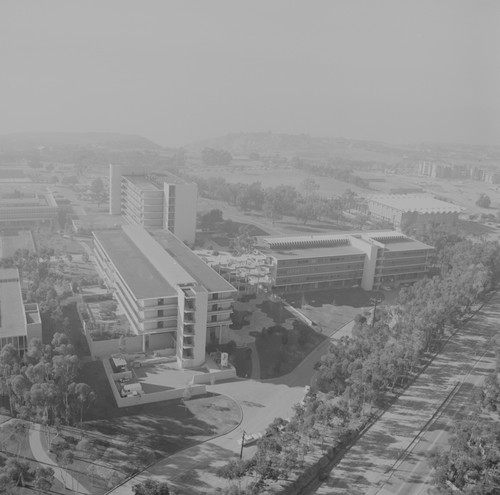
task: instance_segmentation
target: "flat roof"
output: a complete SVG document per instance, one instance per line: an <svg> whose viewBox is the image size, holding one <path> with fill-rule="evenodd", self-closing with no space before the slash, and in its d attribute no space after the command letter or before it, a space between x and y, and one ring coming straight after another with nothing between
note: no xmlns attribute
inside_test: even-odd
<svg viewBox="0 0 500 495"><path fill-rule="evenodd" d="M200 258L187 246L171 232L164 230L156 230L151 232L153 236L163 248L196 280L198 284L204 287L210 292L221 292L236 291L235 288Z"/></svg>
<svg viewBox="0 0 500 495"><path fill-rule="evenodd" d="M433 247L416 240L412 240L408 242L392 243L384 244L384 248L386 251L393 252L411 251L424 250L433 250Z"/></svg>
<svg viewBox="0 0 500 495"><path fill-rule="evenodd" d="M121 175L138 187L145 190L163 190L163 183L174 184L187 184L187 181L168 172L164 172L160 173L137 174L127 174Z"/></svg>
<svg viewBox="0 0 500 495"><path fill-rule="evenodd" d="M420 194L391 194L389 195L376 195L368 198L368 201L373 201L398 210L405 212L432 213L459 213L464 209L454 204L439 200L430 195Z"/></svg>
<svg viewBox="0 0 500 495"><path fill-rule="evenodd" d="M35 252L35 248L33 238L31 231L24 230L18 231L9 231L8 229L0 231L0 259L5 258L12 257L18 249L26 249L31 252Z"/></svg>
<svg viewBox="0 0 500 495"><path fill-rule="evenodd" d="M0 206L11 207L30 207L34 206L41 207L56 207L57 205L52 195L48 194L37 194L32 196L14 197L0 197Z"/></svg>
<svg viewBox="0 0 500 495"><path fill-rule="evenodd" d="M331 257L353 255L364 255L365 253L361 250L349 244L345 245L337 246L290 249L273 249L259 246L257 249L264 254L272 256L279 260L298 258Z"/></svg>
<svg viewBox="0 0 500 495"><path fill-rule="evenodd" d="M412 238L405 235L400 232L392 231L386 232L371 232L362 234L361 238L373 240L383 245L385 250L394 252L399 251L430 250L434 250L434 247Z"/></svg>
<svg viewBox="0 0 500 495"><path fill-rule="evenodd" d="M132 183L138 187L143 190L150 191L158 191L163 189L156 184L151 182L143 175L127 175L122 176Z"/></svg>
<svg viewBox="0 0 500 495"><path fill-rule="evenodd" d="M312 235L269 237L261 237L262 241L265 242L270 249L285 249L323 247L332 247L349 244L349 237L344 234L312 234Z"/></svg>
<svg viewBox="0 0 500 495"><path fill-rule="evenodd" d="M9 337L22 335L26 335L26 319L18 270L13 267L8 269L0 269L0 337Z"/></svg>
<svg viewBox="0 0 500 495"><path fill-rule="evenodd" d="M176 289L170 285L130 238L123 230L115 230L117 231L94 232L95 237L105 250L108 256L126 283L137 299L142 299L158 297L168 297L177 295Z"/></svg>
<svg viewBox="0 0 500 495"><path fill-rule="evenodd" d="M264 236L258 237L258 244L256 248L263 254L272 256L279 260L298 258L358 255L365 255L364 251L352 245L350 239L355 238L368 243L372 241L382 246L388 251L409 251L429 249L434 249L433 247L409 237L398 231L351 231L343 233L318 234L298 236L286 236L274 237Z"/></svg>

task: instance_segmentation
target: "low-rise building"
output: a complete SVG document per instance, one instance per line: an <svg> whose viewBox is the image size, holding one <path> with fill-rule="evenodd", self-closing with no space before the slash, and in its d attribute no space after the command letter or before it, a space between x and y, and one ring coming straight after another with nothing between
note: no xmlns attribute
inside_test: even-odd
<svg viewBox="0 0 500 495"><path fill-rule="evenodd" d="M8 269L0 269L0 349L8 344L12 344L18 351L21 356L27 349L29 341L35 338L42 339L42 326L38 306L34 303L24 304L22 296L21 284L18 268L10 268Z"/></svg>
<svg viewBox="0 0 500 495"><path fill-rule="evenodd" d="M18 228L31 226L36 224L55 220L58 213L58 206L54 197L51 193L39 193L32 195L14 195L4 196L0 198L0 227L14 227Z"/></svg>
<svg viewBox="0 0 500 495"><path fill-rule="evenodd" d="M231 321L232 304L236 289L202 261L179 239L169 231L162 230L149 233L140 225L126 225L120 230L93 233L97 267L104 278L115 290L116 297L122 306L135 333L142 336L142 352L175 347L179 367L186 368L199 366L205 362L205 348L209 341L223 342Z"/></svg>
<svg viewBox="0 0 500 495"><path fill-rule="evenodd" d="M335 288L345 288L359 286L366 290L378 289L384 284L396 285L415 281L425 276L433 258L434 248L395 231L370 233L366 232L351 232L344 234L317 234L305 236L261 237L257 247L267 257L273 289L279 292L297 292Z"/></svg>
<svg viewBox="0 0 500 495"><path fill-rule="evenodd" d="M459 214L462 210L462 208L454 204L439 200L429 195L421 194L390 194L388 195L378 195L367 198L367 205L369 213L373 217L390 223L397 229L410 230L414 232L420 232L432 228L436 228L450 232L455 232L458 227Z"/></svg>

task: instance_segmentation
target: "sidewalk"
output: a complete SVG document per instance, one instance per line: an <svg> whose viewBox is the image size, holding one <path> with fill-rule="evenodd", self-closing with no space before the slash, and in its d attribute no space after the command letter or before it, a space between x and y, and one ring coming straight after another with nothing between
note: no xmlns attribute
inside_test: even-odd
<svg viewBox="0 0 500 495"><path fill-rule="evenodd" d="M53 461L46 452L42 444L41 437L41 428L39 424L32 422L29 431L29 439L30 447L32 451L34 459L46 465L50 465L54 470L55 478L63 484L68 489L77 494L88 494L91 493L64 469L58 466L58 464Z"/></svg>

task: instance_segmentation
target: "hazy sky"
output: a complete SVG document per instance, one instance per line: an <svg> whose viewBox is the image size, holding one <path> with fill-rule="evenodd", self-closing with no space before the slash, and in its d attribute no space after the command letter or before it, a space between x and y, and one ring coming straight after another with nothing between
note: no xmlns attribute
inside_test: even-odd
<svg viewBox="0 0 500 495"><path fill-rule="evenodd" d="M427 140L500 145L500 0L197 0L0 0L0 133L23 131L101 131L139 133L162 144L174 146L231 132L267 131L404 142Z"/></svg>

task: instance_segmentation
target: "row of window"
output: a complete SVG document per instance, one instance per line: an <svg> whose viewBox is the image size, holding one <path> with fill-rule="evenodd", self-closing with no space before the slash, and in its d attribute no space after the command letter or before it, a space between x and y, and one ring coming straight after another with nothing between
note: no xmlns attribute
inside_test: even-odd
<svg viewBox="0 0 500 495"><path fill-rule="evenodd" d="M355 264L329 265L306 267L297 267L282 269L280 266L278 269L278 276L287 275L295 275L311 273L316 273L333 272L355 270L363 270L364 266L364 263L357 263Z"/></svg>
<svg viewBox="0 0 500 495"><path fill-rule="evenodd" d="M320 264L335 262L345 262L364 261L365 255L348 255L350 256L334 257L328 257L308 258L293 260L278 260L278 264L281 266L291 266L298 265L311 264L322 263Z"/></svg>

